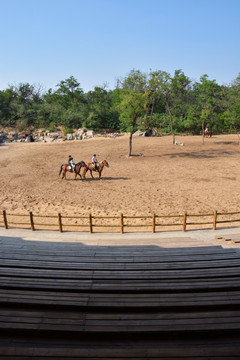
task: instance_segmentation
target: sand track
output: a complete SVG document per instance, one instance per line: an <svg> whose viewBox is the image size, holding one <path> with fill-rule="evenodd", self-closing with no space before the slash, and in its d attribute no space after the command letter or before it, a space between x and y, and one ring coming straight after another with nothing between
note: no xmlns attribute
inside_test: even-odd
<svg viewBox="0 0 240 360"><path fill-rule="evenodd" d="M240 211L240 161L238 139L236 135L221 135L206 139L203 146L200 136L178 136L177 140L183 142L184 146L173 146L171 137L149 138L137 137L133 139L133 153L136 155L143 152L143 156L127 157L128 149L128 136L117 138L97 138L80 141L72 141L60 143L13 143L0 146L0 183L1 187L0 196L0 209L15 212L32 211L39 214L55 214L59 212L70 215L85 215L91 212L95 215L118 215L122 212L128 215L146 215L154 212L158 214L180 214L186 211L190 213L198 213L211 212L215 209L219 211ZM91 180L89 173L86 181L74 180L74 175L68 172L66 181L61 179L58 175L61 164L66 163L69 153L74 157L75 162L82 160L88 162L94 152L99 160L107 159L111 167L103 169L103 181Z"/></svg>

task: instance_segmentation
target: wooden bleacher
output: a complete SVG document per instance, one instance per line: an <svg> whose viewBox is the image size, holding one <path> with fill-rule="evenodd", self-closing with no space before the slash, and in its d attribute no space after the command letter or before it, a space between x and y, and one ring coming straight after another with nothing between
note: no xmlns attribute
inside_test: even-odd
<svg viewBox="0 0 240 360"><path fill-rule="evenodd" d="M240 250L234 246L225 248L216 240L205 242L188 238L160 239L153 245L124 245L88 245L75 242L28 241L20 238L14 239L6 236L0 238L0 358L7 359L132 359L240 359Z"/></svg>
<svg viewBox="0 0 240 360"><path fill-rule="evenodd" d="M238 246L239 248L240 244L240 234L231 234L227 235L221 236L216 236L215 239L224 242L222 243L226 243L236 246Z"/></svg>

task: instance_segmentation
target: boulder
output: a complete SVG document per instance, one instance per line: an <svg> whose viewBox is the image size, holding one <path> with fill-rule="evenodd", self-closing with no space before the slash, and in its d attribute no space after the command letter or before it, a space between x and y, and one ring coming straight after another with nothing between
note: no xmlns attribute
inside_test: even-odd
<svg viewBox="0 0 240 360"><path fill-rule="evenodd" d="M88 130L86 133L87 137L94 137L95 133L93 130Z"/></svg>
<svg viewBox="0 0 240 360"><path fill-rule="evenodd" d="M12 132L10 132L11 139L13 140L17 140L18 138L18 133L14 131Z"/></svg>
<svg viewBox="0 0 240 360"><path fill-rule="evenodd" d="M79 128L77 131L77 133L82 135L87 132L87 129L85 128Z"/></svg>
<svg viewBox="0 0 240 360"><path fill-rule="evenodd" d="M145 134L146 137L157 136L158 134L156 130L154 129L150 129L146 131Z"/></svg>
<svg viewBox="0 0 240 360"><path fill-rule="evenodd" d="M33 138L32 134L30 134L26 137L25 141L28 142L34 142L34 138Z"/></svg>
<svg viewBox="0 0 240 360"><path fill-rule="evenodd" d="M10 142L10 140L1 130L0 132L0 143L3 143Z"/></svg>
<svg viewBox="0 0 240 360"><path fill-rule="evenodd" d="M145 133L139 130L138 130L132 135L135 136L144 136L145 134Z"/></svg>
<svg viewBox="0 0 240 360"><path fill-rule="evenodd" d="M48 136L52 138L57 139L59 137L59 133L55 132L51 132L53 133L49 133Z"/></svg>
<svg viewBox="0 0 240 360"><path fill-rule="evenodd" d="M67 134L67 140L73 140L74 138L73 134Z"/></svg>

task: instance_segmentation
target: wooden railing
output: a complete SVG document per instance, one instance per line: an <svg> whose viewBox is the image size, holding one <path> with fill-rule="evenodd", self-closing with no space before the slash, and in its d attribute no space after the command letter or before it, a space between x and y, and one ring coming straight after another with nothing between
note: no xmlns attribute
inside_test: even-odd
<svg viewBox="0 0 240 360"><path fill-rule="evenodd" d="M240 212L231 212L225 213L214 211L213 213L203 214L189 214L185 213L181 215L156 215L154 212L152 215L144 216L129 216L121 214L118 216L95 216L90 213L86 216L67 216L60 213L56 215L44 215L34 214L30 211L29 213L25 214L8 213L5 209L2 212L2 219L0 219L0 225L7 229L10 227L24 228L28 227L33 231L37 228L48 230L52 228L58 229L61 233L65 229L85 229L92 233L94 228L115 228L123 234L126 228L150 228L153 233L157 231L174 227L178 231L180 227L185 232L188 227L194 228L197 226L202 228L207 226L216 230L218 224L231 224L240 222ZM101 222L106 219L111 220L111 224ZM23 218L23 222L17 222L17 218ZM202 220L195 222L192 220L196 218ZM48 223L40 221L41 219L48 220ZM172 222L165 222L170 218ZM138 222L133 223L134 219ZM53 223L52 221L48 219L54 219ZM80 219L82 223L78 223Z"/></svg>

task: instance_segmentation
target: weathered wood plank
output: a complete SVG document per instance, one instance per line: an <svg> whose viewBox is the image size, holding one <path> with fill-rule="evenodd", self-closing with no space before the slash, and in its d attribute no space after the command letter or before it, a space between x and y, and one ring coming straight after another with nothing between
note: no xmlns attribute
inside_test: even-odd
<svg viewBox="0 0 240 360"><path fill-rule="evenodd" d="M240 330L240 311L214 311L210 312L154 313L155 314L147 313L135 314L123 313L108 313L104 314L100 313L84 313L68 311L66 312L46 311L42 312L38 311L10 310L1 311L0 318L0 329L14 329L43 330L63 332L67 331L76 332L115 332L119 333L124 332L171 332L176 331L181 332L198 331L202 331L206 329L211 330Z"/></svg>
<svg viewBox="0 0 240 360"><path fill-rule="evenodd" d="M156 307L180 307L189 306L193 307L204 306L213 306L239 304L240 300L240 291L219 292L213 293L215 292L196 293L192 292L188 293L160 294L136 294L130 294L126 293L122 294L116 293L103 294L99 293L74 293L37 291L0 289L0 303L18 304L29 304L69 306L73 306L104 307L108 308L115 307L143 307L147 308Z"/></svg>
<svg viewBox="0 0 240 360"><path fill-rule="evenodd" d="M126 279L104 280L84 280L80 279L76 280L56 279L17 278L9 277L0 277L0 283L2 288L43 289L50 289L55 290L59 289L64 291L68 290L87 291L106 291L110 292L133 291L137 292L142 291L150 291L154 292L158 291L186 291L193 290L191 291L201 290L205 291L208 289L214 290L215 289L239 289L240 285L240 277L236 278L227 277L224 279L220 278L198 279L178 279L174 280L170 279L158 280L149 279L143 280L138 280L134 279L130 280Z"/></svg>
<svg viewBox="0 0 240 360"><path fill-rule="evenodd" d="M38 279L61 279L80 280L84 279L88 280L90 279L103 280L109 280L114 279L118 280L122 279L131 280L152 280L157 279L161 281L167 279L198 279L202 278L206 279L219 278L226 279L232 276L240 278L240 265L237 267L226 267L210 269L211 268L201 269L187 269L177 270L173 269L165 270L166 269L158 270L123 270L84 270L44 269L28 268L30 269L22 268L0 268L0 278L8 277L17 278L34 278L34 281L38 281Z"/></svg>
<svg viewBox="0 0 240 360"><path fill-rule="evenodd" d="M240 352L240 347L238 339L229 340L221 339L222 341L207 340L195 341L189 339L188 343L182 339L182 341L175 339L172 341L162 340L161 338L156 341L140 341L128 339L128 341L119 340L118 342L110 339L108 341L104 340L100 342L96 340L94 344L90 341L81 341L81 338L77 341L72 341L67 344L63 340L59 341L55 340L53 345L46 339L36 341L29 339L25 343L23 340L15 341L9 337L4 343L0 343L0 356L7 356L12 359L22 359L34 358L40 360L47 358L56 359L95 359L99 358L106 359L115 359L119 360L128 359L134 360L153 359L160 359L165 360L180 359L184 360L188 358L197 360L208 359L221 359L236 360ZM6 346L6 344L11 344L11 347Z"/></svg>

